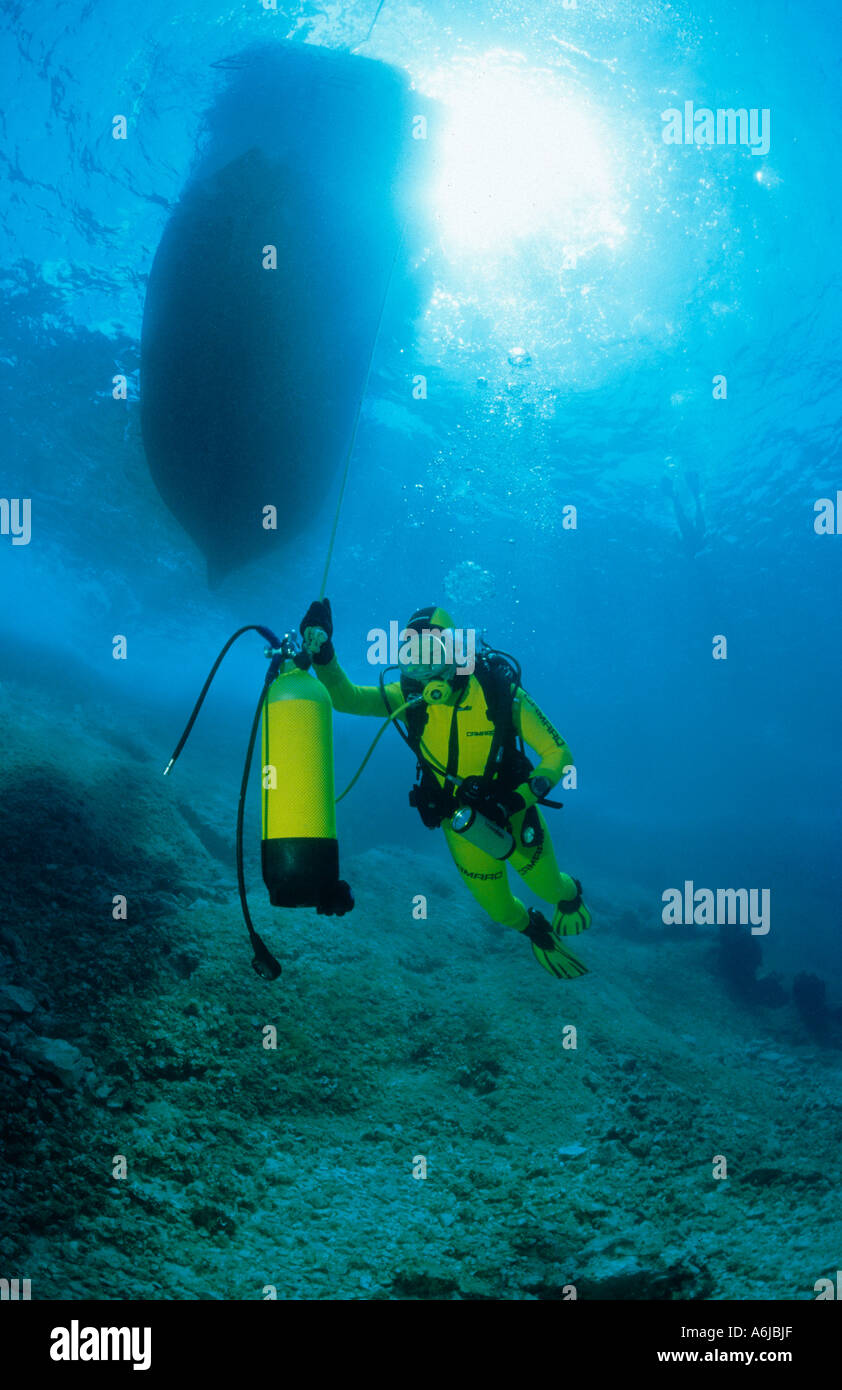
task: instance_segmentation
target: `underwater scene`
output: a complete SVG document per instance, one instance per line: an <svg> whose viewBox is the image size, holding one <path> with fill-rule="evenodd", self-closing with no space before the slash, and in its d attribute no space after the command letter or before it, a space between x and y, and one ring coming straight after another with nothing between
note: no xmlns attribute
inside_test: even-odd
<svg viewBox="0 0 842 1390"><path fill-rule="evenodd" d="M754 0L254 0L250 4L23 2L2 8L2 474L0 490L0 844L0 1291L5 1300L810 1301L842 1297L841 613L839 16L830 0L771 5Z"/></svg>

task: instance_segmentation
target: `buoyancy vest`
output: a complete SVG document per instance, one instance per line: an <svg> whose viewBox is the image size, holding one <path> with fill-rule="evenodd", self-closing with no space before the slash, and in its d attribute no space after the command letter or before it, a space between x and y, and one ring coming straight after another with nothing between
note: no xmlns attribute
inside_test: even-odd
<svg viewBox="0 0 842 1390"><path fill-rule="evenodd" d="M505 791L511 791L527 778L533 767L526 754L514 721L514 702L519 683L519 672L510 658L489 649L477 655L473 676L469 678L462 699L455 705L415 705L407 711L406 720L408 741L418 760L419 781L413 801L428 824L421 802L426 800L428 813L442 819L452 811L455 781L468 776L482 776L490 791L495 784Z"/></svg>

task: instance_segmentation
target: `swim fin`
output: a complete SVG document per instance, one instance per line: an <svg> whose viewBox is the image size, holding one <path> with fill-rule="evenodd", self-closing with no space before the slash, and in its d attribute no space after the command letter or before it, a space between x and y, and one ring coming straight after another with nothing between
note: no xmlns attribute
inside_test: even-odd
<svg viewBox="0 0 842 1390"><path fill-rule="evenodd" d="M528 924L522 931L530 940L535 957L540 965L556 978L575 979L589 972L587 967L571 952L564 946L548 921L538 910L530 907Z"/></svg>
<svg viewBox="0 0 842 1390"><path fill-rule="evenodd" d="M575 878L576 895L571 899L563 899L559 901L552 922L552 930L560 936L578 935L583 931L590 927L592 918L589 910L582 900L582 886L579 880Z"/></svg>

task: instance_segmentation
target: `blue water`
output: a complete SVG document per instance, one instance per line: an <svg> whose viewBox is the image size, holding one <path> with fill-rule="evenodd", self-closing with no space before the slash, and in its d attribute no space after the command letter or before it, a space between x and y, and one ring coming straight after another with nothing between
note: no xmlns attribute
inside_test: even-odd
<svg viewBox="0 0 842 1390"><path fill-rule="evenodd" d="M131 702L127 720L166 759L213 657L229 633L246 621L293 629L319 587L339 480L313 499L313 520L270 564L244 568L210 592L201 556L158 497L147 470L139 430L139 341L147 276L164 224L186 181L222 60L258 39L354 47L407 71L421 98L439 102L435 179L428 194L425 310L399 355L377 345L328 582L338 654L354 680L370 681L365 633L437 601L521 659L526 686L570 741L580 780L552 828L562 859L596 894L625 892L657 924L662 890L679 883L770 888L773 912L763 961L788 975L808 967L840 989L840 674L841 534L817 535L814 504L840 490L840 139L838 15L834 4L668 3L386 0L367 40L376 4L211 6L156 0L95 6L70 3L17 7L3 15L3 304L4 496L32 498L32 543L0 542L2 679L20 679L61 715L80 701ZM431 853L432 840L405 806L412 759L389 734L339 818L343 854L396 844ZM230 779L231 797L263 666L258 640L232 655L189 750ZM770 149L665 144L661 112L691 100L698 107L767 109ZM371 735L370 721L336 720L338 784L355 769ZM684 544L665 478L691 521L697 473L705 527L696 547ZM129 400L111 399L114 374L129 376ZM128 636L129 661L111 659L114 634ZM111 138L114 114L128 117L128 139ZM712 658L716 636L727 637L727 661ZM413 398L413 377L427 377L427 399ZM562 526L566 505L577 508L577 529ZM727 378L727 399L714 398L716 376Z"/></svg>
<svg viewBox="0 0 842 1390"><path fill-rule="evenodd" d="M375 359L329 584L344 663L361 679L365 631L440 598L521 658L529 687L565 731L582 773L567 830L593 873L622 867L653 887L676 880L760 882L774 890L779 938L838 965L838 673L839 538L813 533L815 499L836 496L837 326L839 305L835 13L832 6L698 5L412 6L386 2L364 52L404 67L422 92L460 97L450 118L463 123L460 174L475 156L494 171L494 139L464 93L484 73L486 101L515 99L515 148L544 140L560 100L564 120L585 121L586 163L561 163L568 180L538 213L539 234L495 192L505 234L479 247L452 234L464 212L440 196L428 242L435 295L402 364ZM327 514L267 571L251 568L209 595L199 557L150 487L138 431L138 343L145 279L168 212L188 173L201 118L219 75L210 65L257 38L290 37L327 46L363 42L374 7L346 6L340 20L315 8L228 13L171 4L88 12L73 4L6 15L2 67L13 96L5 116L7 217L3 227L7 495L32 497L35 533L29 547L2 547L6 660L20 635L72 653L104 683L130 682L155 707L185 704L224 634L246 619L291 628L318 587L329 524ZM696 106L768 108L770 152L665 145L660 112L691 99ZM684 476L699 472L707 531L699 555L686 553L661 478L672 473L685 511L693 514ZM381 752L372 833L392 823L387 806L403 777ZM349 722L340 735L340 763L353 763L365 733ZM109 657L114 632L131 636L128 671ZM130 401L111 401L111 376L129 374ZM412 400L410 374L428 376L428 399ZM246 658L219 695L235 703ZM578 507L578 530L561 530L561 506ZM128 140L111 139L114 114L129 117ZM712 639L728 637L728 663L712 661ZM727 400L712 399L715 374L727 376ZM509 365L512 347L529 353L525 365ZM599 206L576 196L580 176Z"/></svg>

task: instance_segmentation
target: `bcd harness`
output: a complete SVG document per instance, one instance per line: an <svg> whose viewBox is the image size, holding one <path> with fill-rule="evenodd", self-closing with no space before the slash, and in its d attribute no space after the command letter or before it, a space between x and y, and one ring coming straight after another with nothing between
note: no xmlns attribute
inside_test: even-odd
<svg viewBox="0 0 842 1390"><path fill-rule="evenodd" d="M485 702L488 720L493 725L489 752L481 778L483 789L492 795L495 789L506 795L527 779L533 769L514 721L514 698L520 683L520 670L516 662L505 654L488 649L478 655L474 672ZM426 827L435 828L453 814L456 804L455 790L458 785L459 748L458 703L452 706L446 766L442 767L426 756L422 740L430 708L419 701L408 708L405 715L407 742L416 755L418 779L409 796L410 804L417 808ZM434 774L434 766L445 777L443 786ZM469 677L460 677L464 683L462 695L467 688Z"/></svg>

